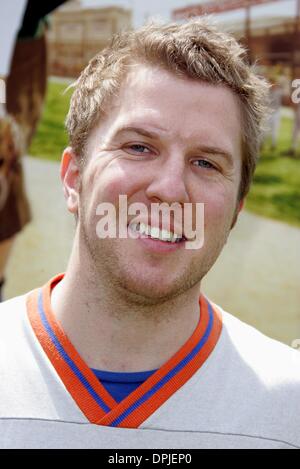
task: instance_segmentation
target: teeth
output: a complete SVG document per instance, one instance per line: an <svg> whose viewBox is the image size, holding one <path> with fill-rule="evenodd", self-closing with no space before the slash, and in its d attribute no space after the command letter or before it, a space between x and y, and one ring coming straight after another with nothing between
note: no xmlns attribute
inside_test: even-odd
<svg viewBox="0 0 300 469"><path fill-rule="evenodd" d="M141 224L137 223L130 223L130 225L129 226L131 230L135 232L139 232L139 225Z"/></svg>
<svg viewBox="0 0 300 469"><path fill-rule="evenodd" d="M174 233L172 233L165 229L161 230L157 227L152 227L143 223L134 223L130 225L132 230L148 236L151 236L151 238L158 239L169 242L180 242L181 238L180 236Z"/></svg>
<svg viewBox="0 0 300 469"><path fill-rule="evenodd" d="M161 229L161 236L163 240L169 240L173 241L173 237L174 235L167 230L163 229L162 231Z"/></svg>
<svg viewBox="0 0 300 469"><path fill-rule="evenodd" d="M159 239L160 238L162 234L161 230L157 227L150 227L150 236L153 238L155 238Z"/></svg>
<svg viewBox="0 0 300 469"><path fill-rule="evenodd" d="M173 234L172 237L172 242L179 242L182 238L182 237L176 234Z"/></svg>

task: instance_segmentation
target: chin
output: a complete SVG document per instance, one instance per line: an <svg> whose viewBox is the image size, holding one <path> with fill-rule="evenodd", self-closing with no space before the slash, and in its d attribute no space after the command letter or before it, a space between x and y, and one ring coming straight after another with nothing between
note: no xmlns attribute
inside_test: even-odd
<svg viewBox="0 0 300 469"><path fill-rule="evenodd" d="M173 283L170 282L166 283L159 281L159 279L135 278L127 278L124 283L124 287L132 292L148 298L154 298L161 299L165 297L168 297L173 294L176 290L175 282Z"/></svg>
<svg viewBox="0 0 300 469"><path fill-rule="evenodd" d="M153 305L162 303L176 297L179 294L185 291L191 286L187 284L184 278L177 277L172 279L162 272L152 272L151 274L147 275L135 272L128 272L128 270L121 275L122 269L120 269L116 278L116 282L126 296L138 304Z"/></svg>

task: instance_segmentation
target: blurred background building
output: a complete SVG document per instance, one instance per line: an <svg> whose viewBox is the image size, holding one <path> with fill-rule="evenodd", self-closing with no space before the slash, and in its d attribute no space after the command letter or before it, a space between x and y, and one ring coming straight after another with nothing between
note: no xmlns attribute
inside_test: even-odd
<svg viewBox="0 0 300 469"><path fill-rule="evenodd" d="M194 5L172 10L172 16L174 20L180 21L193 16L200 16L206 14L222 14L222 21L224 28L228 30L242 43L248 48L250 61L259 61L260 65L268 67L278 65L286 69L292 77L300 76L300 0L296 0L296 10L294 16L291 16L291 12L289 7L287 8L286 15L276 16L271 13L267 16L251 18L253 8L266 4L273 4L276 9L281 0L216 0L208 2L199 2L199 5ZM232 20L232 14L236 10L244 10L243 20ZM228 13L228 20L224 19L224 13Z"/></svg>
<svg viewBox="0 0 300 469"><path fill-rule="evenodd" d="M122 30L126 30L132 28L132 11L121 7L115 6L103 8L85 8L79 0L72 0L59 8L50 16L50 26L48 34L49 54L49 71L50 75L70 77L77 77L92 57L105 47L114 34Z"/></svg>
<svg viewBox="0 0 300 469"><path fill-rule="evenodd" d="M206 14L215 14L224 28L232 32L235 37L248 48L250 61L258 61L261 67L267 67L280 66L283 73L291 78L300 76L300 0L292 2L287 2L286 14L278 15L276 11L277 5L284 3L280 0L214 0L210 1L200 0L198 4L189 5L171 10L171 17L176 21L181 21L192 16L200 16ZM94 55L106 46L113 34L119 31L133 28L133 10L112 1L111 6L102 7L100 1L93 7L86 7L85 1L73 0L66 3L51 15L48 35L49 47L49 75L76 77ZM260 17L252 13L265 5L270 5L269 14ZM241 13L236 20L235 12ZM272 16L272 4L275 12Z"/></svg>

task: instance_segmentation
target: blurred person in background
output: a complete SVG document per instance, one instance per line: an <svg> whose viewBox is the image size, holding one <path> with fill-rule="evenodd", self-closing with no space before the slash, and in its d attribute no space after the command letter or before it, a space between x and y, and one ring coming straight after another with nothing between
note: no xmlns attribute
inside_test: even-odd
<svg viewBox="0 0 300 469"><path fill-rule="evenodd" d="M291 145L290 149L282 153L284 157L285 156L286 156L299 159L300 158L297 154L297 148L299 147L300 127L300 103L296 104L293 104L294 115L293 130L292 129Z"/></svg>
<svg viewBox="0 0 300 469"><path fill-rule="evenodd" d="M300 127L300 103L294 102L292 98L293 90L293 85L292 87L293 79L293 75L291 70L286 69L284 75L286 78L286 84L284 96L284 104L292 109L293 121L291 136L291 144L289 149L280 153L284 156L293 158L297 158L297 148L299 147Z"/></svg>
<svg viewBox="0 0 300 469"><path fill-rule="evenodd" d="M6 82L6 104L1 104L0 125L0 301L2 301L2 288L5 280L5 270L11 251L15 237L31 219L30 209L24 186L24 182L21 158L27 152L37 127L42 111L46 92L47 70L47 57L46 32L47 24L45 16L65 1L63 0L53 0L45 2L39 2L19 0L9 9L3 1L0 6L2 30L6 29L5 33L1 39L6 48L12 48L11 61L5 77L5 66L4 69L4 78ZM19 17L19 29L14 42L15 33L12 29L8 30L7 22L16 22L16 17ZM2 54L7 54L3 47Z"/></svg>
<svg viewBox="0 0 300 469"><path fill-rule="evenodd" d="M281 77L280 72L281 71L280 66L276 66L266 75L271 85L270 92L270 107L272 111L271 115L270 115L268 132L266 136L267 138L271 138L271 149L275 150L277 146L281 121L281 112L282 100L284 92L283 84L279 77Z"/></svg>

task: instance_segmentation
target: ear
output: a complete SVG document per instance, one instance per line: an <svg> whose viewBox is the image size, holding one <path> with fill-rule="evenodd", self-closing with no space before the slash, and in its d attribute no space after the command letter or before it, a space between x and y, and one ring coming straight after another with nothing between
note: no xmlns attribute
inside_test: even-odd
<svg viewBox="0 0 300 469"><path fill-rule="evenodd" d="M67 203L67 207L70 212L74 214L78 213L79 200L79 196L80 176L79 168L76 156L71 147L67 147L64 151L62 156L60 170L60 174L63 186L64 195Z"/></svg>
<svg viewBox="0 0 300 469"><path fill-rule="evenodd" d="M237 222L238 216L240 212L243 208L244 206L244 202L245 200L243 199L241 200L240 200L237 207L235 212L233 221L231 227L232 230L236 223Z"/></svg>

